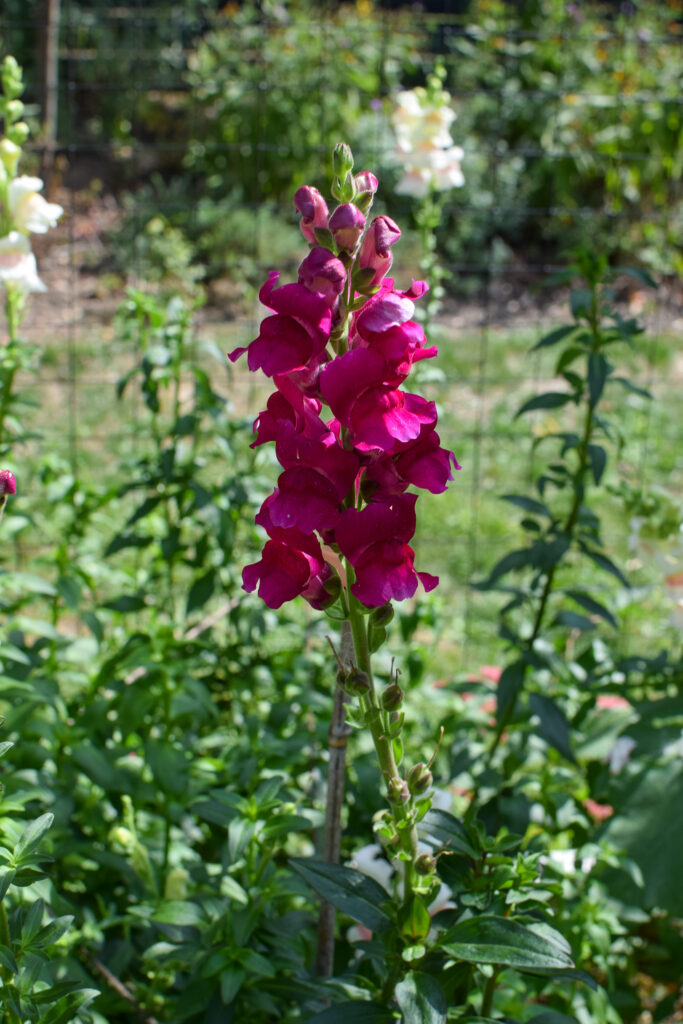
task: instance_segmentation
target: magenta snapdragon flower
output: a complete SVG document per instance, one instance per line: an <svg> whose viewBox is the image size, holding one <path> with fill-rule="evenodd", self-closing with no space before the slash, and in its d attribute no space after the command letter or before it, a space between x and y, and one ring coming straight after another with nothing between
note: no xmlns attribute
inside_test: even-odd
<svg viewBox="0 0 683 1024"><path fill-rule="evenodd" d="M452 452L440 446L435 403L402 388L415 362L436 356L437 347L428 345L422 328L414 321L415 303L428 291L426 283L415 281L403 292L386 275L392 264L392 248L402 232L389 216L376 217L366 227L366 217L379 183L369 171L354 176L349 173L337 193L344 198L331 214L320 192L304 185L293 198L310 251L299 267L297 283L279 285L279 274L272 270L258 297L271 313L262 322L258 338L228 354L232 362L246 352L249 368L272 378L276 389L255 421L253 448L273 441L282 472L255 520L269 536L259 561L243 569L243 588L257 593L273 609L301 595L315 608L324 608L345 594L370 608L413 596L420 582L427 591L437 585L438 578L415 569L411 541L415 532L417 494L407 492L412 487L443 493L459 467ZM341 558L346 560L347 576L340 575Z"/></svg>

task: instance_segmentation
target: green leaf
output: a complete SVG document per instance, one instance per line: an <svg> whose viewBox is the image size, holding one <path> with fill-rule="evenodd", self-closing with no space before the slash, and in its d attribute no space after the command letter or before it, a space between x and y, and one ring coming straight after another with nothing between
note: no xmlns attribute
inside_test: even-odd
<svg viewBox="0 0 683 1024"><path fill-rule="evenodd" d="M459 959L475 963L489 963L522 967L545 967L572 968L573 962L563 947L540 935L516 921L492 915L481 915L460 923L446 933L442 940L442 948L451 955Z"/></svg>
<svg viewBox="0 0 683 1024"><path fill-rule="evenodd" d="M566 591L568 596L587 611L602 618L612 626L618 629L618 624L616 619L606 607L584 592L572 589Z"/></svg>
<svg viewBox="0 0 683 1024"><path fill-rule="evenodd" d="M19 969L15 958L11 950L6 945L0 945L0 965L10 970L14 974L18 974Z"/></svg>
<svg viewBox="0 0 683 1024"><path fill-rule="evenodd" d="M234 807L220 800L212 799L201 799L194 803L191 808L192 812L196 814L204 820L226 827L234 820L238 812Z"/></svg>
<svg viewBox="0 0 683 1024"><path fill-rule="evenodd" d="M528 1024L578 1024L577 1020L562 1013L552 1010L547 1010L529 1019Z"/></svg>
<svg viewBox="0 0 683 1024"><path fill-rule="evenodd" d="M519 968L522 973L529 974L533 976L550 977L559 980L568 981L572 983L581 981L597 992L599 986L593 977L585 971L578 969L565 970L548 968Z"/></svg>
<svg viewBox="0 0 683 1024"><path fill-rule="evenodd" d="M570 294L570 306L572 314L576 319L585 318L589 315L593 299L593 294L590 288L574 288Z"/></svg>
<svg viewBox="0 0 683 1024"><path fill-rule="evenodd" d="M164 495L155 495L146 498L131 515L125 524L126 528L130 527L136 522L144 518L159 505L164 498Z"/></svg>
<svg viewBox="0 0 683 1024"><path fill-rule="evenodd" d="M595 629L595 623L589 618L573 611L565 610L561 610L555 617L554 624L558 624L572 630L578 630L584 632L590 631Z"/></svg>
<svg viewBox="0 0 683 1024"><path fill-rule="evenodd" d="M620 802L623 807L621 812L614 797L610 798L617 808L617 813L607 823L603 835L637 864L642 872L644 889L631 895L632 884L628 886L629 903L642 903L646 908L661 907L675 917L683 917L683 887L681 883L681 851L683 847L683 815L679 812L683 804L683 768L680 757L672 761L647 767L637 775L624 778ZM622 884L628 884L625 877L613 879L610 872L610 892L620 899Z"/></svg>
<svg viewBox="0 0 683 1024"><path fill-rule="evenodd" d="M244 969L235 965L229 965L221 971L220 977L221 997L224 1006L229 1006L233 1001L243 984L246 974Z"/></svg>
<svg viewBox="0 0 683 1024"><path fill-rule="evenodd" d="M598 485L602 478L607 462L607 455L606 451L601 445L589 444L586 450L589 460L595 484Z"/></svg>
<svg viewBox="0 0 683 1024"><path fill-rule="evenodd" d="M428 935L431 925L431 919L426 906L420 897L414 894L410 899L408 906L402 909L399 919L402 934L413 941L423 939Z"/></svg>
<svg viewBox="0 0 683 1024"><path fill-rule="evenodd" d="M55 918L42 927L35 936L32 943L35 946L48 946L53 944L59 940L69 929L74 919L72 915L63 916Z"/></svg>
<svg viewBox="0 0 683 1024"><path fill-rule="evenodd" d="M547 516L548 518L552 518L552 514L545 504L527 496L515 494L506 494L501 496L502 500L506 501L514 505L531 514Z"/></svg>
<svg viewBox="0 0 683 1024"><path fill-rule="evenodd" d="M573 345L563 351L559 357L555 369L555 376L563 375L569 366L577 359L581 357L585 357L586 351L585 347L580 347Z"/></svg>
<svg viewBox="0 0 683 1024"><path fill-rule="evenodd" d="M636 394L649 400L653 400L653 396L651 392L646 389L634 384L626 378L613 376L612 380L621 385L629 392Z"/></svg>
<svg viewBox="0 0 683 1024"><path fill-rule="evenodd" d="M19 866L37 846L51 826L54 820L54 814L48 812L42 815L28 825L14 849L13 856L16 866Z"/></svg>
<svg viewBox="0 0 683 1024"><path fill-rule="evenodd" d="M14 880L16 873L16 869L9 867L2 867L0 870L0 900L3 899Z"/></svg>
<svg viewBox="0 0 683 1024"><path fill-rule="evenodd" d="M459 1017L454 1019L455 1024L501 1024L501 1019L468 1016L461 1018ZM505 1024L520 1024L520 1022L515 1019L507 1017L505 1019Z"/></svg>
<svg viewBox="0 0 683 1024"><path fill-rule="evenodd" d="M78 1011L100 995L98 990L85 988L70 993L61 999L44 1014L40 1018L40 1024L72 1024Z"/></svg>
<svg viewBox="0 0 683 1024"><path fill-rule="evenodd" d="M262 835L266 838L271 838L296 832L309 831L313 828L311 821L307 818L301 815L287 814L281 814L270 818L263 827Z"/></svg>
<svg viewBox="0 0 683 1024"><path fill-rule="evenodd" d="M173 436L183 437L191 435L196 432L199 420L199 416L189 413L178 418L171 431Z"/></svg>
<svg viewBox="0 0 683 1024"><path fill-rule="evenodd" d="M241 885L231 876L226 874L221 878L220 887L221 894L229 899L246 906L249 902L249 898L247 893Z"/></svg>
<svg viewBox="0 0 683 1024"><path fill-rule="evenodd" d="M83 743L74 749L72 757L77 766L97 785L108 791L128 792L130 788L130 775L114 765L108 755L102 750L87 743Z"/></svg>
<svg viewBox="0 0 683 1024"><path fill-rule="evenodd" d="M570 729L568 721L564 713L551 698L537 693L532 693L529 698L530 710L540 719L539 734L546 742L552 746L569 761L576 764L576 759L570 745Z"/></svg>
<svg viewBox="0 0 683 1024"><path fill-rule="evenodd" d="M81 595L81 586L77 579L71 576L60 575L57 581L57 588L61 597L69 608L73 610L78 608Z"/></svg>
<svg viewBox="0 0 683 1024"><path fill-rule="evenodd" d="M533 555L531 547L527 547L510 552L498 561L491 571L489 577L484 581L475 585L476 589L484 590L489 588L500 578L510 572L516 570L529 566L533 563Z"/></svg>
<svg viewBox="0 0 683 1024"><path fill-rule="evenodd" d="M192 612L201 607L210 599L214 592L216 581L216 570L212 568L205 574L193 582L190 588L187 600L186 613L188 615Z"/></svg>
<svg viewBox="0 0 683 1024"><path fill-rule="evenodd" d="M530 351L535 351L539 349L554 346L564 339L575 332L578 328L576 324L562 326L555 329L543 337Z"/></svg>
<svg viewBox="0 0 683 1024"><path fill-rule="evenodd" d="M630 584L619 568L606 556L600 552L590 549L582 543L580 546L583 553L593 561L598 567L614 576L625 587L630 588Z"/></svg>
<svg viewBox="0 0 683 1024"><path fill-rule="evenodd" d="M560 408L574 400L574 395L567 392L547 392L530 399L522 405L515 415L515 419L529 411L553 409Z"/></svg>
<svg viewBox="0 0 683 1024"><path fill-rule="evenodd" d="M386 1008L373 1003L352 1000L336 1004L306 1020L305 1024L352 1024L392 1024L396 1024L396 1019L394 1013Z"/></svg>
<svg viewBox="0 0 683 1024"><path fill-rule="evenodd" d="M403 1016L403 1024L446 1024L448 1004L444 992L436 979L430 975L415 971L410 973L396 986L395 997Z"/></svg>
<svg viewBox="0 0 683 1024"><path fill-rule="evenodd" d="M643 269L634 267L615 267L613 272L617 274L629 276L643 285L654 289L658 289L657 283L649 273Z"/></svg>
<svg viewBox="0 0 683 1024"><path fill-rule="evenodd" d="M381 932L391 924L391 918L378 906L388 900L388 894L377 882L362 873L341 865L331 864L310 859L290 858L289 866L298 874L321 896L335 907L374 932Z"/></svg>
<svg viewBox="0 0 683 1024"><path fill-rule="evenodd" d="M150 767L155 780L162 790L170 794L180 795L186 792L187 782L190 762L185 748L174 747L170 741L155 740L149 739L145 745L145 758Z"/></svg>
<svg viewBox="0 0 683 1024"><path fill-rule="evenodd" d="M129 548L143 548L149 546L154 539L150 536L142 536L126 531L122 531L114 537L105 550L104 555L105 559L117 552Z"/></svg>
<svg viewBox="0 0 683 1024"><path fill-rule="evenodd" d="M496 710L496 718L499 726L506 722L512 708L523 685L526 672L526 664L520 660L505 667L499 679L496 692L497 705Z"/></svg>
<svg viewBox="0 0 683 1024"><path fill-rule="evenodd" d="M600 400L607 378L609 374L610 366L605 356L599 352L591 352L589 356L588 365L588 382L589 400L591 407L595 407Z"/></svg>
<svg viewBox="0 0 683 1024"><path fill-rule="evenodd" d="M464 854L469 857L476 859L479 853L465 827L460 821L447 811L436 809L430 809L426 814L421 824L421 830L428 840L430 836L439 843L441 848Z"/></svg>
<svg viewBox="0 0 683 1024"><path fill-rule="evenodd" d="M151 917L154 922L182 926L196 926L206 921L200 906L194 902L183 900L170 900L162 903L155 911Z"/></svg>
<svg viewBox="0 0 683 1024"><path fill-rule="evenodd" d="M123 613L138 611L145 607L145 602L143 597L130 595L121 595L119 597L104 603L103 607L116 612Z"/></svg>

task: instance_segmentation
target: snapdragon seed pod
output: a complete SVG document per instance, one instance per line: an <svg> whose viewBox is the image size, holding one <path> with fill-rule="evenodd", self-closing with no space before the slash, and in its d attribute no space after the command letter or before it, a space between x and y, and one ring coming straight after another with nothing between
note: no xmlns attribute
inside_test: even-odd
<svg viewBox="0 0 683 1024"><path fill-rule="evenodd" d="M410 771L408 775L408 787L412 795L420 795L426 792L433 784L433 776L427 765L423 763L417 763Z"/></svg>

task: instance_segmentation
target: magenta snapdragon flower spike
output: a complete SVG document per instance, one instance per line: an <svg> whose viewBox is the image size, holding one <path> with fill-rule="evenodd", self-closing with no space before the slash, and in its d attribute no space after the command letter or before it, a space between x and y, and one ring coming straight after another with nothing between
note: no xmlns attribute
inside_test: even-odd
<svg viewBox="0 0 683 1024"><path fill-rule="evenodd" d="M379 182L369 171L354 175L350 147L340 143L334 150L332 193L339 204L330 212L323 196L311 186L300 187L293 200L309 250L301 263L295 283L280 284L278 272L271 271L259 298L268 311L256 339L228 354L233 361L246 354L249 368L272 378L275 389L255 421L253 448L273 442L281 471L275 487L254 519L267 536L260 559L243 569L243 586L274 609L297 597L345 622L348 643L335 650L338 686L358 699L357 722L370 730L390 805L378 826L385 842L402 864L407 914L424 895L424 915L436 882L434 862L420 863L417 824L429 806L429 797L408 783L412 775L402 772L400 734L403 718L397 711L403 697L395 676L380 699L374 685L371 653L381 642L395 602L413 597L420 586L428 592L438 585L438 578L416 568L412 541L416 531L417 488L438 494L446 490L459 466L452 452L440 445L435 404L405 386L415 363L438 354L415 319L415 305L427 292L427 284L418 280L402 291L388 275L401 229L386 215L367 220Z"/></svg>
<svg viewBox="0 0 683 1024"><path fill-rule="evenodd" d="M256 339L230 353L231 361L246 353L250 370L262 370L277 387L254 423L254 447L273 442L283 472L255 520L269 535L261 560L243 571L244 588L257 593L273 609L299 595L321 608L334 594L343 604L352 598L371 608L413 596L420 582L427 590L436 586L437 578L416 570L410 541L415 533L417 496L409 487L443 493L459 467L452 453L440 445L435 404L403 387L415 363L438 353L414 319L415 305L428 289L418 280L402 291L387 274L392 264L392 248L401 236L399 225L385 215L365 222L379 183L369 171L352 176L347 167L350 152L343 146L336 155L340 202L331 212L320 191L305 185L293 197L310 250L299 266L297 282L280 284L278 271L271 271L258 296L268 311ZM339 573L345 559L349 579Z"/></svg>

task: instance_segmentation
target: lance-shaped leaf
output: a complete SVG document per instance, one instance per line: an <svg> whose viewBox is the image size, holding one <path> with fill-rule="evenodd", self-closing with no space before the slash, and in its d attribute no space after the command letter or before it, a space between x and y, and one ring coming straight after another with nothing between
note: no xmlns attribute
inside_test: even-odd
<svg viewBox="0 0 683 1024"><path fill-rule="evenodd" d="M591 352L588 361L588 382L589 400L591 407L595 407L600 400L607 378L608 378L611 367L605 356L599 352Z"/></svg>
<svg viewBox="0 0 683 1024"><path fill-rule="evenodd" d="M421 827L427 841L431 838L440 844L440 847L456 853L461 853L472 858L477 858L479 854L476 843L476 837L473 831L468 830L460 821L447 811L432 808L424 817Z"/></svg>
<svg viewBox="0 0 683 1024"><path fill-rule="evenodd" d="M291 858L288 865L325 900L349 916L374 932L381 932L391 924L391 918L379 906L388 900L388 894L376 881L356 870L340 865L327 863L310 859Z"/></svg>
<svg viewBox="0 0 683 1024"><path fill-rule="evenodd" d="M519 660L505 667L499 679L496 692L497 696L497 702L496 717L498 725L502 726L506 721L516 701L517 696L523 685L527 666L524 661Z"/></svg>
<svg viewBox="0 0 683 1024"><path fill-rule="evenodd" d="M529 696L529 703L532 713L538 716L540 723L538 730L539 735L549 744L572 763L576 763L576 759L570 745L570 729L568 721L562 709L549 697L534 693Z"/></svg>
<svg viewBox="0 0 683 1024"><path fill-rule="evenodd" d="M532 514L546 516L552 519L552 514L549 508L543 503L525 495L515 494L506 494L501 496L503 500L508 502Z"/></svg>
<svg viewBox="0 0 683 1024"><path fill-rule="evenodd" d="M396 1019L394 1013L386 1008L373 1003L352 1000L336 1004L306 1020L305 1024L348 1024L352 1022L356 1024L395 1024Z"/></svg>
<svg viewBox="0 0 683 1024"><path fill-rule="evenodd" d="M613 614L603 605L587 594L582 591L572 589L566 591L568 596L588 612L603 619L616 629L618 624Z"/></svg>
<svg viewBox="0 0 683 1024"><path fill-rule="evenodd" d="M619 568L606 556L602 553L589 548L584 544L580 544L581 549L585 555L591 559L598 567L614 576L625 587L629 588L630 584Z"/></svg>
<svg viewBox="0 0 683 1024"><path fill-rule="evenodd" d="M517 967L547 967L570 968L575 965L566 951L564 940L553 941L546 935L541 936L519 922L493 915L481 915L459 923L447 932L442 941L442 948L451 955L459 959L475 963L489 963Z"/></svg>
<svg viewBox="0 0 683 1024"><path fill-rule="evenodd" d="M575 400L575 396L571 393L565 392L548 392L535 396L523 404L515 415L515 419L529 411L553 409L559 408Z"/></svg>
<svg viewBox="0 0 683 1024"><path fill-rule="evenodd" d="M560 327L553 330L543 337L531 350L532 351L553 346L557 344L579 329L577 324L573 324Z"/></svg>
<svg viewBox="0 0 683 1024"><path fill-rule="evenodd" d="M586 449L594 480L596 485L600 484L607 462L607 454L605 450L601 445L589 444Z"/></svg>

